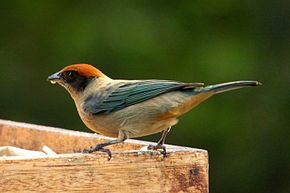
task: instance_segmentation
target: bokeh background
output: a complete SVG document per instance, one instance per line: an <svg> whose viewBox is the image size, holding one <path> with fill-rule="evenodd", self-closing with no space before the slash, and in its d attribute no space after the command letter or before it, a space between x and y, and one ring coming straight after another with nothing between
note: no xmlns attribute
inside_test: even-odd
<svg viewBox="0 0 290 193"><path fill-rule="evenodd" d="M263 83L263 87L238 90L215 96L181 118L179 124L172 129L167 142L173 144L208 149L210 158L210 184L211 192L234 193L252 192L259 193L290 193L290 90L290 6L289 1L249 1L224 0L220 1L152 1L143 0L137 1L85 1L63 0L38 1L14 0L15 1L0 1L0 118L90 132L82 123L68 94L60 86L52 86L46 79L48 75L59 70L66 65L74 63L91 63L113 78L134 79L145 79L149 78L178 80L186 82L203 82L210 84L243 79L259 80ZM155 141L161 136L156 135L143 138L143 140Z"/></svg>

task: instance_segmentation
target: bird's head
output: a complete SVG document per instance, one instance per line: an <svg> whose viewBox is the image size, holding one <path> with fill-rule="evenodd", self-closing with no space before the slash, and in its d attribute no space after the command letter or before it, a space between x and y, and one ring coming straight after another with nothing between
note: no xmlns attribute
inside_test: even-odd
<svg viewBox="0 0 290 193"><path fill-rule="evenodd" d="M65 67L61 70L60 71L49 76L47 79L49 81L53 84L57 83L65 88L71 94L78 93L84 91L87 86L88 86L90 82L97 79L108 78L108 77L99 70L91 65L87 64L74 64Z"/></svg>

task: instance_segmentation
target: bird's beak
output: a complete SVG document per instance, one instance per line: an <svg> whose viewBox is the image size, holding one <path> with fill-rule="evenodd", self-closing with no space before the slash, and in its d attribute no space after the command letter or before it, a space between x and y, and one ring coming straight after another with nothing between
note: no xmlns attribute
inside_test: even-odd
<svg viewBox="0 0 290 193"><path fill-rule="evenodd" d="M47 78L47 81L49 81L53 84L57 83L60 79L61 79L60 74L58 71L57 73L55 73L51 75Z"/></svg>

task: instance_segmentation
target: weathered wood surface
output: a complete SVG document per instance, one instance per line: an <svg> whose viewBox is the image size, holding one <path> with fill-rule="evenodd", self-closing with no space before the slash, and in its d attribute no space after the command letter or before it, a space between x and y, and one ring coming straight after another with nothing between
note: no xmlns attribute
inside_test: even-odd
<svg viewBox="0 0 290 193"><path fill-rule="evenodd" d="M82 192L133 193L176 192L180 193L184 192L203 193L208 192L208 158L207 151L198 149L189 148L174 146L168 146L168 157L163 158L163 155L150 151L146 152L140 152L139 148L150 143L134 140L129 140L122 144L109 147L113 153L112 159L109 162L106 154L102 153L87 154L73 153L82 149L103 141L110 139L99 135L54 128L29 124L0 120L0 146L4 146L8 145L33 150L41 150L43 145L47 145L56 152L60 154L54 156L44 157L0 157L0 192Z"/></svg>

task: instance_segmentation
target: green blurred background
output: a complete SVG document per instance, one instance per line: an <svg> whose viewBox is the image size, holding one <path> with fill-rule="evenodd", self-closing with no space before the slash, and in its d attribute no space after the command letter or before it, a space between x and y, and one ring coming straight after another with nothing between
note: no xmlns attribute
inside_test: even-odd
<svg viewBox="0 0 290 193"><path fill-rule="evenodd" d="M238 90L215 96L181 118L180 123L171 130L167 143L207 149L210 157L210 184L211 192L234 193L254 192L259 193L290 193L290 187L290 90L290 6L289 1L237 1L233 0L211 1L86 1L60 0L40 1L13 0L15 1L0 1L0 69L1 73L0 80L0 118L66 128L90 132L83 124L79 118L72 101L64 89L46 82L47 76L71 63L91 63L113 78L134 79L169 79L187 82L203 82L210 84L242 79L258 80L263 83L263 87ZM153 141L159 139L159 134L142 139Z"/></svg>

